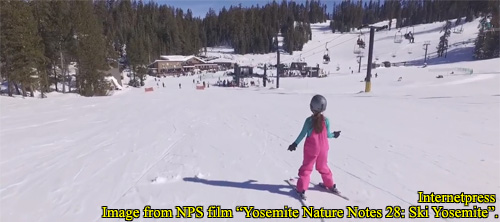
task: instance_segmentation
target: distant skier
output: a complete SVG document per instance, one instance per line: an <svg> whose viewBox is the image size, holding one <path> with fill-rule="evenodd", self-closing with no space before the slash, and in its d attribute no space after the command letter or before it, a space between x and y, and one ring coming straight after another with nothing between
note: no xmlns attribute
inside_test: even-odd
<svg viewBox="0 0 500 222"><path fill-rule="evenodd" d="M165 88L165 86L164 82L162 82L163 88Z"/></svg>
<svg viewBox="0 0 500 222"><path fill-rule="evenodd" d="M179 89L181 89L181 83L179 83Z"/></svg>
<svg viewBox="0 0 500 222"><path fill-rule="evenodd" d="M315 164L316 164L316 170L322 175L323 185L333 192L338 192L330 169L327 162L328 158L329 145L328 138L338 138L340 135L340 131L330 132L329 118L324 117L322 113L326 110L327 102L326 98L321 95L315 95L310 102L310 108L313 114L305 120L302 130L296 140L289 146L288 150L295 151L297 146L306 135L307 135L304 145L304 156L303 163L299 170L299 178L297 182L297 191L302 198L305 199L305 192L308 188L312 171Z"/></svg>

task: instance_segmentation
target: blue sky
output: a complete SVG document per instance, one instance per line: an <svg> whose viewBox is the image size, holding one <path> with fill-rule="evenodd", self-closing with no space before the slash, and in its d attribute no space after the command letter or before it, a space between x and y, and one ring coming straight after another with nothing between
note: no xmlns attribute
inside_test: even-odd
<svg viewBox="0 0 500 222"><path fill-rule="evenodd" d="M195 17L205 17L206 13L208 12L209 8L213 8L217 12L225 6L228 8L232 5L236 6L240 4L244 7L248 7L259 4L261 6L273 1L271 0L241 0L237 1L227 0L185 0L181 1L177 0L155 0L159 4L171 5L177 8L181 8L185 11L190 8ZM334 2L337 1L337 2L342 0L322 0L321 3L327 5L327 13L331 10ZM300 3L305 3L307 0L295 0L295 2ZM276 2L281 3L282 0L279 0Z"/></svg>

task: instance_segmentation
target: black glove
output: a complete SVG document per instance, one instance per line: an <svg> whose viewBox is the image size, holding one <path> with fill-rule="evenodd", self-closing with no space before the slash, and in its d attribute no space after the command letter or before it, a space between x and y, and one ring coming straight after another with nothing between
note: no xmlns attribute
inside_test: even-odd
<svg viewBox="0 0 500 222"><path fill-rule="evenodd" d="M334 131L333 134L334 134L334 138L338 138L340 135L341 131Z"/></svg>
<svg viewBox="0 0 500 222"><path fill-rule="evenodd" d="M297 146L297 145L295 142L291 144L288 148L289 151L295 151Z"/></svg>

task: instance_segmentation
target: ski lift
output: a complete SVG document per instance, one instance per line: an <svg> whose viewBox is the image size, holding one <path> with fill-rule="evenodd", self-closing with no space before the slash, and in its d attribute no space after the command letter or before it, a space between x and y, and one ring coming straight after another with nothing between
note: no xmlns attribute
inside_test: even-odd
<svg viewBox="0 0 500 222"><path fill-rule="evenodd" d="M353 50L354 54L360 54L362 50L362 48L360 48L360 46L356 44L354 47L354 52Z"/></svg>
<svg viewBox="0 0 500 222"><path fill-rule="evenodd" d="M491 15L488 15L485 19L484 23L483 21L482 24L483 26L485 31L487 32L492 31L498 31L498 29L495 29L492 24L491 21Z"/></svg>
<svg viewBox="0 0 500 222"><path fill-rule="evenodd" d="M406 27L406 29L405 34L413 33L412 34L414 33L414 26L410 26L412 27L412 31L408 32L409 27Z"/></svg>
<svg viewBox="0 0 500 222"><path fill-rule="evenodd" d="M328 64L330 62L330 58L328 54L325 54L323 57L323 62L324 64Z"/></svg>
<svg viewBox="0 0 500 222"><path fill-rule="evenodd" d="M360 35L359 33L357 41L354 47L354 54L359 54L361 53L363 49L365 49L366 36L360 31ZM363 39L361 38L363 35Z"/></svg>
<svg viewBox="0 0 500 222"><path fill-rule="evenodd" d="M491 21L491 17L489 14L486 18L485 24L486 28L487 29L491 29L492 26Z"/></svg>
<svg viewBox="0 0 500 222"><path fill-rule="evenodd" d="M494 32L500 31L500 28L498 27L494 27L491 23L491 15L487 15L487 16L481 19L479 24L478 27L479 28L481 28L485 33ZM483 36L483 40L485 38L484 34Z"/></svg>
<svg viewBox="0 0 500 222"><path fill-rule="evenodd" d="M323 64L328 64L330 61L330 57L328 51L327 43L328 44L327 42L325 46L326 50L326 51L323 57Z"/></svg>
<svg viewBox="0 0 500 222"><path fill-rule="evenodd" d="M402 34L400 29L395 35L394 42L395 43L401 43L403 41L402 38Z"/></svg>
<svg viewBox="0 0 500 222"><path fill-rule="evenodd" d="M364 34L360 31L360 34L358 36L357 44L359 47L359 48L363 49L365 48L366 38ZM363 37L363 39L360 38Z"/></svg>
<svg viewBox="0 0 500 222"><path fill-rule="evenodd" d="M404 38L408 40L409 40L410 43L413 43L414 41L414 26L412 26L412 31L408 32L408 29L409 27L406 28L406 33L405 31Z"/></svg>
<svg viewBox="0 0 500 222"><path fill-rule="evenodd" d="M491 21L491 15L487 15L487 16L483 18L480 21L480 25L479 23L478 28L482 28L483 30L483 31L487 32L492 31L492 27L493 29L494 32L494 28L492 26Z"/></svg>

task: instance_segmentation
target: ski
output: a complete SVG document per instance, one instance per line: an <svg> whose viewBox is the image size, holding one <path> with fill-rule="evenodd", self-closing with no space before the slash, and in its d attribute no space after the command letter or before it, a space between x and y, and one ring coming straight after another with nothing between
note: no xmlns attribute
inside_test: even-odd
<svg viewBox="0 0 500 222"><path fill-rule="evenodd" d="M325 186L324 185L323 183L315 184L311 182L311 184L315 185L313 186L318 186L324 189L330 193L331 193L340 197L344 199L349 201L349 198L343 195L339 192L334 192L329 189Z"/></svg>
<svg viewBox="0 0 500 222"><path fill-rule="evenodd" d="M293 179L285 179L284 181L293 188L293 192L295 192L296 197L300 202L302 205L303 206L308 207L308 204L305 198L307 197L302 198L302 197L296 190L296 185L291 182L293 181L297 181L292 178Z"/></svg>
<svg viewBox="0 0 500 222"><path fill-rule="evenodd" d="M309 205L307 201L305 200L307 199L303 199L296 190L296 185L297 179L290 178L290 179L285 180L286 183L290 185L293 189L294 191L297 198L301 203L303 207L307 207L308 209ZM323 222L325 221L324 218L318 218ZM305 195L304 198L306 198ZM294 183L296 184L293 184Z"/></svg>
<svg viewBox="0 0 500 222"><path fill-rule="evenodd" d="M349 201L349 198L339 192L334 192L326 188L323 184L324 183L320 183L316 184L312 182L309 183L316 187L320 187L320 188L325 190L335 195L348 201ZM291 179L291 180L295 180L299 179L297 177L295 179Z"/></svg>

